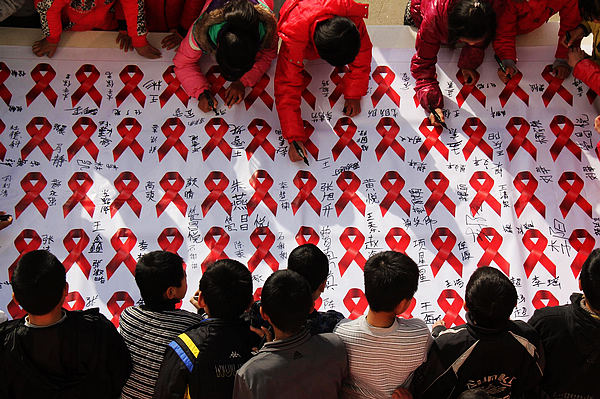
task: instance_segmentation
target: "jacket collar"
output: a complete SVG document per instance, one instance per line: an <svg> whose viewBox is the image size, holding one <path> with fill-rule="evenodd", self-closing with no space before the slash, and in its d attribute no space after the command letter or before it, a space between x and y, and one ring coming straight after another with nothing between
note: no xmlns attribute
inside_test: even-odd
<svg viewBox="0 0 600 399"><path fill-rule="evenodd" d="M259 352L275 352L279 351L292 349L302 345L309 340L310 340L311 336L308 329L304 328L303 330L296 334L286 339L269 342L265 343Z"/></svg>

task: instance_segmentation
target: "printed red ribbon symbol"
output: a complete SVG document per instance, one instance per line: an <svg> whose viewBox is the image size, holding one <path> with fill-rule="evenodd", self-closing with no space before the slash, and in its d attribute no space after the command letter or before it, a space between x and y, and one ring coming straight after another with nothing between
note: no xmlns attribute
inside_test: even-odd
<svg viewBox="0 0 600 399"><path fill-rule="evenodd" d="M361 180L351 171L343 171L338 177L336 182L342 193L335 205L337 215L338 217L350 201L362 215L365 215L365 205L361 198L356 193L360 186ZM346 181L350 179L350 182Z"/></svg>
<svg viewBox="0 0 600 399"><path fill-rule="evenodd" d="M335 67L330 76L330 80L335 86L334 91L329 95L328 99L329 99L330 106L332 109L343 93L344 87L343 77L339 74L345 74L350 71L346 65L342 67Z"/></svg>
<svg viewBox="0 0 600 399"><path fill-rule="evenodd" d="M100 93L94 85L100 76L100 73L94 65L86 64L80 67L76 73L75 76L80 83L80 87L71 95L72 102L72 106L75 107L85 94L88 94L91 99L95 102L98 107L100 107L102 97Z"/></svg>
<svg viewBox="0 0 600 399"><path fill-rule="evenodd" d="M558 306L559 302L557 298L549 291L545 290L540 290L533 296L532 303L536 310L545 307L551 307ZM547 304L544 304L543 300L548 300Z"/></svg>
<svg viewBox="0 0 600 399"><path fill-rule="evenodd" d="M165 104L169 101L173 94L174 94L179 98L183 105L187 107L189 101L189 97L186 93L182 87L180 82L177 78L174 71L174 65L170 65L165 71L162 76L164 81L168 85L163 92L159 96L160 107L163 108Z"/></svg>
<svg viewBox="0 0 600 399"><path fill-rule="evenodd" d="M410 237L406 231L399 227L392 227L389 231L385 238L385 241L391 250L394 251L404 253L410 243Z"/></svg>
<svg viewBox="0 0 600 399"><path fill-rule="evenodd" d="M548 242L547 238L538 230L534 229L528 229L525 233L522 239L524 245L530 252L524 263L524 270L528 279L533 270L538 263L541 263L552 276L556 278L556 265L543 253L546 247ZM535 238L536 242L533 242Z"/></svg>
<svg viewBox="0 0 600 399"><path fill-rule="evenodd" d="M28 107L42 92L52 105L55 106L58 98L57 94L50 85L50 84L56 75L56 73L52 66L46 63L39 63L31 72L31 76L36 85L26 94L26 103Z"/></svg>
<svg viewBox="0 0 600 399"><path fill-rule="evenodd" d="M314 303L314 309L318 311L321 307L323 302L321 297L320 297L315 300Z"/></svg>
<svg viewBox="0 0 600 399"><path fill-rule="evenodd" d="M111 246L115 249L116 253L107 265L106 268L107 280L109 280L120 265L124 263L131 273L133 275L135 275L136 260L129 254L137 242L137 238L131 230L127 228L119 228L111 238Z"/></svg>
<svg viewBox="0 0 600 399"><path fill-rule="evenodd" d="M379 122L376 127L377 132L382 136L382 139L375 150L378 162L382 157L389 147L403 160L405 159L405 149L400 145L396 139L396 137L400 129L394 119L389 117L384 117Z"/></svg>
<svg viewBox="0 0 600 399"><path fill-rule="evenodd" d="M366 260L360 252L360 250L365 241L364 235L360 231L358 228L352 227L346 227L344 230L339 239L346 252L340 260L338 264L341 277L345 272L353 261L363 270Z"/></svg>
<svg viewBox="0 0 600 399"><path fill-rule="evenodd" d="M402 314L396 315L399 317L406 319L412 319L413 317L412 313L414 309L416 306L416 299L413 297L410 302L408 307Z"/></svg>
<svg viewBox="0 0 600 399"><path fill-rule="evenodd" d="M571 140L571 135L574 129L574 126L570 119L562 115L556 115L550 124L550 128L551 130L557 138L550 150L553 159L555 162L562 149L566 146L569 151L579 160L581 161L582 152L580 147ZM560 124L565 124L561 129Z"/></svg>
<svg viewBox="0 0 600 399"><path fill-rule="evenodd" d="M132 95L142 107L144 107L146 98L145 94L140 89L138 85L143 79L144 75L140 68L136 65L126 65L120 73L119 76L121 80L125 85L115 97L117 107L119 107L128 96Z"/></svg>
<svg viewBox="0 0 600 399"><path fill-rule="evenodd" d="M423 161L433 146L435 147L442 156L448 161L449 152L448 148L441 142L440 137L442 130L442 126L435 126L431 125L428 118L424 118L419 128L420 132L426 137L423 143L420 147L418 151Z"/></svg>
<svg viewBox="0 0 600 399"><path fill-rule="evenodd" d="M63 304L63 308L64 308L70 311L79 310L83 310L85 306L85 301L79 292L75 291L68 293ZM73 305L71 305L71 302L73 302Z"/></svg>
<svg viewBox="0 0 600 399"><path fill-rule="evenodd" d="M260 202L263 202L272 213L275 216L277 212L277 204L268 191L273 186L273 180L266 170L256 170L251 177L249 181L250 185L255 189L255 193L247 203L247 207L248 215L251 215Z"/></svg>
<svg viewBox="0 0 600 399"><path fill-rule="evenodd" d="M257 268L261 261L265 261L272 270L274 272L279 269L279 263L271 253L270 250L275 241L275 237L268 227L258 227L250 234L250 240L256 249L256 251L248 261L248 268L251 273ZM264 235L264 239L260 237Z"/></svg>
<svg viewBox="0 0 600 399"><path fill-rule="evenodd" d="M455 217L455 209L456 207L453 201L445 194L449 186L449 181L441 171L431 171L425 180L425 184L432 194L431 195L426 202L424 207L429 217L439 202L442 203L451 214Z"/></svg>
<svg viewBox="0 0 600 399"><path fill-rule="evenodd" d="M77 138L67 150L68 157L68 161L72 161L71 160L83 146L96 162L99 152L97 147L94 143L91 138L97 127L97 126L90 117L80 117L73 126L72 129Z"/></svg>
<svg viewBox="0 0 600 399"><path fill-rule="evenodd" d="M246 109L247 111L253 104L257 98L260 98L269 110L273 110L274 101L267 91L265 90L270 80L269 76L265 73L261 78L246 97L244 100Z"/></svg>
<svg viewBox="0 0 600 399"><path fill-rule="evenodd" d="M434 278L435 277L445 262L448 262L458 274L462 277L462 273L463 265L452 252L453 249L456 242L456 237L449 228L441 227L435 230L431 238L432 245L439 251L431 263L431 267ZM445 236L445 240L441 238Z"/></svg>
<svg viewBox="0 0 600 399"><path fill-rule="evenodd" d="M368 302L364 293L361 289L357 288L353 288L348 291L343 300L343 302L346 308L350 313L348 317L351 321L363 315L368 307ZM358 298L357 302L353 301Z"/></svg>
<svg viewBox="0 0 600 399"><path fill-rule="evenodd" d="M514 183L515 188L521 193L514 206L517 217L520 217L527 204L530 204L545 218L545 206L534 193L538 187L538 183L534 176L528 171L522 171L515 176Z"/></svg>
<svg viewBox="0 0 600 399"><path fill-rule="evenodd" d="M219 117L210 119L205 126L205 130L210 139L202 150L203 160L206 160L216 147L218 147L228 160L231 160L232 153L232 149L229 145L223 138L229 128L229 126L225 120ZM219 128L215 128L216 125Z"/></svg>
<svg viewBox="0 0 600 399"><path fill-rule="evenodd" d="M8 313L12 316L13 320L25 317L28 313L23 309L21 307L15 300L13 297L7 306L7 309Z"/></svg>
<svg viewBox="0 0 600 399"><path fill-rule="evenodd" d="M500 216L501 214L501 205L493 196L490 192L494 184L494 180L484 171L476 171L469 181L471 186L477 191L475 197L470 204L470 208L473 216L478 212L484 202L487 202L494 211ZM478 180L484 179L483 184Z"/></svg>
<svg viewBox="0 0 600 399"><path fill-rule="evenodd" d="M523 117L512 117L506 126L507 130L513 138L507 148L507 154L510 160L512 160L518 150L521 148L525 149L532 157L536 161L537 149L533 144L526 136L530 129L529 123ZM520 125L518 129L517 129L516 125Z"/></svg>
<svg viewBox="0 0 600 399"><path fill-rule="evenodd" d="M187 161L188 149L180 139L186 128L179 118L168 118L160 128L167 139L158 150L159 163L174 146L183 159Z"/></svg>
<svg viewBox="0 0 600 399"><path fill-rule="evenodd" d="M477 237L477 241L484 251L484 252L477 265L478 267L487 266L491 266L492 262L495 262L502 271L508 276L510 275L510 264L506 260L499 252L500 247L503 241L502 237L493 227L487 227L482 229ZM489 237L492 237L490 241Z"/></svg>
<svg viewBox="0 0 600 399"><path fill-rule="evenodd" d="M554 96L557 92L569 105L573 106L573 96L562 84L564 80L552 75L552 65L547 65L542 72L541 75L548 83L548 86L542 95L542 99L546 108Z"/></svg>
<svg viewBox="0 0 600 399"><path fill-rule="evenodd" d="M465 160L468 160L475 148L479 147L482 152L487 155L491 161L493 158L493 150L489 144L482 139L486 131L486 127L479 118L471 117L467 118L462 128L469 138L463 149Z"/></svg>
<svg viewBox="0 0 600 399"><path fill-rule="evenodd" d="M22 212L32 203L37 208L41 215L45 218L49 207L40 194L47 185L47 181L40 172L28 172L21 181L20 184L25 194L23 198L19 201L15 207L15 219L19 218ZM35 184L31 183L35 180Z"/></svg>
<svg viewBox="0 0 600 399"><path fill-rule="evenodd" d="M245 151L246 151L247 159L250 160L254 153L260 145L269 156L273 161L274 159L276 150L272 144L267 140L267 137L272 128L263 119L255 118L248 126L248 131L252 134L253 138L247 147Z"/></svg>
<svg viewBox="0 0 600 399"><path fill-rule="evenodd" d="M0 159L3 160L5 159L6 153L6 148L0 141ZM2 120L0 120L0 134L2 134L6 127Z"/></svg>
<svg viewBox="0 0 600 399"><path fill-rule="evenodd" d="M310 139L310 138L314 131L314 127L307 121L303 119L303 125L305 137L304 145L306 150L312 155L314 159L318 159L319 151L319 150L315 144Z"/></svg>
<svg viewBox="0 0 600 399"><path fill-rule="evenodd" d="M223 228L216 226L209 228L209 230L204 237L204 241L208 248L209 248L210 252L204 260L201 265L202 272L205 272L207 267L211 264L218 260L223 259L227 259L228 257L224 251L230 240L229 236ZM216 236L219 239L215 239Z"/></svg>
<svg viewBox="0 0 600 399"><path fill-rule="evenodd" d="M177 254L182 245L184 241L184 237L178 229L174 227L169 228L165 228L160 234L157 239L157 242L162 250Z"/></svg>
<svg viewBox="0 0 600 399"><path fill-rule="evenodd" d="M203 216L205 216L212 207L217 200L227 214L231 216L232 205L229 199L224 193L229 184L229 180L223 172L217 171L211 171L207 177L204 183L209 192L209 194L201 205Z"/></svg>
<svg viewBox="0 0 600 399"><path fill-rule="evenodd" d="M24 254L35 250L39 249L42 242L41 238L35 230L29 229L23 229L15 239L14 242L15 247L19 254L18 256L8 269L8 274L9 280L12 280L12 275L19 261Z"/></svg>
<svg viewBox="0 0 600 399"><path fill-rule="evenodd" d="M92 218L94 215L95 205L87 195L88 192L93 185L93 181L87 172L75 172L69 180L68 182L68 186L72 191L73 193L69 199L63 204L63 213L65 218L73 209L79 202Z"/></svg>
<svg viewBox="0 0 600 399"><path fill-rule="evenodd" d="M398 172L394 171L387 171L381 179L381 186L386 190L387 194L381 202L380 207L383 217L388 212L390 207L395 203L405 212L407 216L410 216L410 205L406 199L402 196L401 191L405 184L405 182Z"/></svg>
<svg viewBox="0 0 600 399"><path fill-rule="evenodd" d="M220 96L224 102L226 98L226 90L224 86L227 81L221 74L220 69L218 65L213 65L208 70L205 75L209 82L211 86L211 91L216 95Z"/></svg>
<svg viewBox="0 0 600 399"><path fill-rule="evenodd" d="M144 150L136 139L142 128L139 122L134 118L129 118L129 117L122 120L117 127L117 131L122 138L122 139L113 150L114 161L117 161L126 149L129 147L139 160L142 162Z"/></svg>
<svg viewBox="0 0 600 399"><path fill-rule="evenodd" d="M63 262L63 264L67 272L68 272L74 263L76 263L85 276L89 279L91 268L90 264L83 253L89 243L90 239L83 229L73 229L64 237L63 242L64 246L68 253L68 255Z"/></svg>
<svg viewBox="0 0 600 399"><path fill-rule="evenodd" d="M302 97L310 107L314 110L316 105L316 99L314 95L309 91L308 86L312 80L312 77L304 68L301 73L301 74L303 78L302 89L302 93L301 95Z"/></svg>
<svg viewBox="0 0 600 399"><path fill-rule="evenodd" d="M474 81L469 84L465 85L465 80L462 71L458 70L456 76L461 85L463 86L456 97L458 107L461 108L467 97L471 95L477 99L481 104L481 105L485 107L486 101L486 96L476 85L480 77L479 73L476 71L474 71Z"/></svg>
<svg viewBox="0 0 600 399"><path fill-rule="evenodd" d="M500 94L499 97L501 105L504 108L508 100L513 93L520 99L524 102L527 107L529 104L529 95L518 85L523 76L519 70L517 73L513 75L511 79L506 83L505 87Z"/></svg>
<svg viewBox="0 0 600 399"><path fill-rule="evenodd" d="M334 160L337 160L344 148L348 148L352 151L359 161L361 160L362 150L353 139L353 137L357 129L357 127L351 119L347 117L341 117L336 123L334 127L334 132L338 135L339 139L332 149L332 153Z"/></svg>
<svg viewBox="0 0 600 399"><path fill-rule="evenodd" d="M10 70L4 62L0 62L0 96L9 107L12 96L11 92L7 88L4 83L10 76Z"/></svg>
<svg viewBox="0 0 600 399"><path fill-rule="evenodd" d="M372 79L379 85L375 91L371 96L373 107L376 107L379 101L380 101L384 94L388 96L398 108L400 104L400 97L398 94L391 86L395 78L395 73L387 66L380 66L382 65L376 67L372 74ZM385 77L381 75L385 73Z"/></svg>
<svg viewBox="0 0 600 399"><path fill-rule="evenodd" d="M305 201L310 205L317 215L320 215L321 209L321 204L313 194L313 190L316 186L317 182L316 178L308 171L299 170L293 180L294 185L300 190L291 204L294 216Z"/></svg>
<svg viewBox="0 0 600 399"><path fill-rule="evenodd" d="M579 276L583 264L595 247L595 239L586 229L574 229L569 238L569 243L577 253L575 258L571 264L571 269L576 280ZM579 241L583 238L583 242Z"/></svg>
<svg viewBox="0 0 600 399"><path fill-rule="evenodd" d="M465 324L465 321L461 318L459 314L463 306L464 301L456 291L452 289L447 289L442 291L437 301L438 304L443 312L445 312L445 316L443 318L446 326L449 327L453 325L460 325ZM452 299L452 304L447 300Z"/></svg>
<svg viewBox="0 0 600 399"><path fill-rule="evenodd" d="M558 182L559 186L565 191L566 195L559 207L563 216L566 217L575 202L591 219L592 217L592 206L581 194L581 192L584 187L584 182L575 172L569 171L571 172L564 172L561 176ZM568 182L572 181L572 183Z"/></svg>
<svg viewBox="0 0 600 399"><path fill-rule="evenodd" d="M31 138L21 150L21 157L24 161L37 146L50 162L53 150L45 138L51 130L52 126L45 117L35 117L27 124L26 129Z"/></svg>
<svg viewBox="0 0 600 399"><path fill-rule="evenodd" d="M127 171L119 174L119 176L115 179L114 184L115 189L120 193L111 204L110 209L111 219L124 204L127 203L131 209L137 216L139 218L141 213L142 207L141 203L137 199L134 194L134 191L139 187L139 181L133 172Z"/></svg>
<svg viewBox="0 0 600 399"><path fill-rule="evenodd" d="M318 234L312 227L306 226L301 226L298 232L295 237L296 241L299 245L310 244L317 245L320 239Z"/></svg>
<svg viewBox="0 0 600 399"><path fill-rule="evenodd" d="M123 291L116 291L111 297L107 303L107 308L113 317L112 317L111 321L116 328L118 328L120 319L120 315L124 309L134 305L134 301L127 292ZM124 302L119 306L119 301Z"/></svg>
<svg viewBox="0 0 600 399"><path fill-rule="evenodd" d="M589 88L586 93L586 96L590 104L592 104L596 98L597 97L597 93L593 90L590 88Z"/></svg>
<svg viewBox="0 0 600 399"><path fill-rule="evenodd" d="M157 214L158 218L163 213L170 203L173 203L179 210L183 216L186 216L187 204L178 192L184 187L184 180L178 172L167 172L160 181L160 185L165 192L163 196L156 206Z"/></svg>

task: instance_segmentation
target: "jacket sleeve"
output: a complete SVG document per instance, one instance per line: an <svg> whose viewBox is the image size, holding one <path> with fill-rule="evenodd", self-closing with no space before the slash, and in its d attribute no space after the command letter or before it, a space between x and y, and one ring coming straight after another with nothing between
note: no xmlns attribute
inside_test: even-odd
<svg viewBox="0 0 600 399"><path fill-rule="evenodd" d="M111 392L111 398L116 398L120 397L122 389L130 375L132 368L132 360L128 349L123 339L111 322L102 315L103 327L106 331L105 333L107 338L106 342L106 346L103 350L106 354L106 360L105 369L109 377L109 380L111 385L107 391Z"/></svg>
<svg viewBox="0 0 600 399"><path fill-rule="evenodd" d="M437 33L433 31L435 25L426 15L418 31L415 44L416 52L413 57L411 63L411 72L416 81L415 91L418 99L422 107L428 112L430 107L437 108L443 108L443 96L438 84L436 73L437 54L440 47L440 39Z"/></svg>
<svg viewBox="0 0 600 399"><path fill-rule="evenodd" d="M251 70L245 73L240 80L244 85L246 87L253 87L262 77L270 67L272 62L275 58L277 54L277 50L276 46L272 48L261 49L257 55L255 62Z"/></svg>
<svg viewBox="0 0 600 399"><path fill-rule="evenodd" d="M493 48L496 54L502 60L510 59L516 62L517 61L515 45L515 41L517 33L517 11L510 6L509 2L506 2L506 8L497 18L496 36L493 42Z"/></svg>
<svg viewBox="0 0 600 399"><path fill-rule="evenodd" d="M142 47L148 44L147 37L146 39L147 31L144 7L144 2L136 0L118 0L123 10L127 26L127 31L132 41L132 45L135 47Z"/></svg>
<svg viewBox="0 0 600 399"><path fill-rule="evenodd" d="M202 50L196 46L193 36L193 26L181 43L173 60L175 73L178 79L181 83L186 93L190 96L197 99L202 92L210 89L210 84L202 72L198 63L203 54ZM192 48L193 44L197 49Z"/></svg>
<svg viewBox="0 0 600 399"><path fill-rule="evenodd" d="M349 72L344 75L344 99L359 99L366 94L368 90L369 80L371 70L372 50L372 44L363 19L361 17L359 20L355 20L361 39L361 44L359 52L355 59L349 66Z"/></svg>
<svg viewBox="0 0 600 399"><path fill-rule="evenodd" d="M236 375L234 385L233 394L232 399L253 399L254 397L247 384L244 378L238 372Z"/></svg>
<svg viewBox="0 0 600 399"><path fill-rule="evenodd" d="M573 30L582 21L579 13L578 2L577 0L568 0L564 2L563 7L559 11L560 23L559 27L557 48L555 54L555 58L560 59L567 59L568 53L568 48L567 48L561 44L561 39L567 31Z"/></svg>
<svg viewBox="0 0 600 399"><path fill-rule="evenodd" d="M53 43L59 43L63 28L61 15L64 8L69 6L69 0L38 0L36 3L36 9L40 16L40 21L43 34L48 42Z"/></svg>
<svg viewBox="0 0 600 399"><path fill-rule="evenodd" d="M583 59L576 64L573 72L573 76L581 81L597 93L600 93L600 65L596 64L593 60L589 59Z"/></svg>
<svg viewBox="0 0 600 399"><path fill-rule="evenodd" d="M162 363L159 372L158 378L155 385L153 399L183 399L187 388L190 372L181 358L173 348L177 341L172 341L170 345L166 348Z"/></svg>
<svg viewBox="0 0 600 399"><path fill-rule="evenodd" d="M428 398L445 398L451 392L454 387L455 379L448 373L448 378L441 377L447 369L442 360L440 350L436 342L433 341L427 355L427 360L415 370L412 380L410 390L415 399Z"/></svg>

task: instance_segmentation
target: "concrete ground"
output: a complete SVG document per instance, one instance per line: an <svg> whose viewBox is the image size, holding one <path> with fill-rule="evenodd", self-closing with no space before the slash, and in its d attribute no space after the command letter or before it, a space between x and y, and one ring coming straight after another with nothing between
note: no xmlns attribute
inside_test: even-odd
<svg viewBox="0 0 600 399"><path fill-rule="evenodd" d="M403 25L404 12L406 7L407 0L356 0L359 2L364 2L369 4L369 17L366 23L369 25Z"/></svg>

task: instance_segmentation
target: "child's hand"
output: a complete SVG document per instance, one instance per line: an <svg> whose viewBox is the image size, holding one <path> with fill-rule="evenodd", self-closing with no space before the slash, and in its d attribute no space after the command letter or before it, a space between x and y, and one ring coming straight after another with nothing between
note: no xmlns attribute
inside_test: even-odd
<svg viewBox="0 0 600 399"><path fill-rule="evenodd" d="M212 111L216 108L217 102L217 101L210 91L206 90L199 96L198 101L198 105L199 109L205 113L208 113ZM211 103L212 101L212 106L210 105Z"/></svg>
<svg viewBox="0 0 600 399"><path fill-rule="evenodd" d="M393 393L392 395L392 399L413 399L412 395L407 389L402 387L398 387Z"/></svg>
<svg viewBox="0 0 600 399"><path fill-rule="evenodd" d="M39 57L46 55L50 58L55 54L58 44L56 43L52 43L48 42L46 38L40 40L35 42L32 46L32 50L35 55Z"/></svg>
<svg viewBox="0 0 600 399"><path fill-rule="evenodd" d="M162 48L164 48L168 50L178 47L183 39L178 33L174 32L164 38L161 42Z"/></svg>
<svg viewBox="0 0 600 399"><path fill-rule="evenodd" d="M573 49L569 49L568 58L568 63L570 67L575 68L576 64L580 61L587 57L587 54L580 48L571 48Z"/></svg>
<svg viewBox="0 0 600 399"><path fill-rule="evenodd" d="M295 162L303 161L303 159L297 151L293 144L290 141L289 146L289 150L288 150L290 161ZM305 147L303 143L299 141L296 141L301 150L306 154L307 152Z"/></svg>
<svg viewBox="0 0 600 399"><path fill-rule="evenodd" d="M201 308L198 301L199 295L199 290L197 290L194 294L189 300L192 305L197 309L200 310Z"/></svg>
<svg viewBox="0 0 600 399"><path fill-rule="evenodd" d="M234 105L239 103L243 100L245 93L245 87L240 81L232 82L225 92L225 103L230 109Z"/></svg>
<svg viewBox="0 0 600 399"><path fill-rule="evenodd" d="M585 35L584 29L580 26L579 26L574 29L570 31L569 32L570 36L570 40L568 42L565 34L562 38L561 36L561 44L566 47L569 48L579 42Z"/></svg>
<svg viewBox="0 0 600 399"><path fill-rule="evenodd" d="M1 230L7 227L11 224L12 224L13 220L12 216L9 216L8 220L0 221L0 230ZM4 211L0 211L0 215L6 215L6 212Z"/></svg>
<svg viewBox="0 0 600 399"><path fill-rule="evenodd" d="M429 118L430 121L433 126L441 126L441 125L436 119L433 113L430 113ZM438 115L441 121L441 122L445 122L445 120L442 109L438 108L436 108L435 111Z"/></svg>
<svg viewBox="0 0 600 399"><path fill-rule="evenodd" d="M476 77L476 73L475 70L463 68L461 68L461 72L463 76L465 83L465 85L473 85L475 81Z"/></svg>
<svg viewBox="0 0 600 399"><path fill-rule="evenodd" d="M446 327L445 321L442 319L441 319L437 321L433 324L432 328L434 328L438 326Z"/></svg>
<svg viewBox="0 0 600 399"><path fill-rule="evenodd" d="M360 99L345 99L345 102L343 110L343 114L349 117L352 117L357 115L361 112Z"/></svg>
<svg viewBox="0 0 600 399"><path fill-rule="evenodd" d="M594 123L594 127L597 132L600 133L600 115L596 117Z"/></svg>
<svg viewBox="0 0 600 399"><path fill-rule="evenodd" d="M126 52L127 52L134 49L131 39L125 32L119 32L116 39L116 43L118 43L120 48Z"/></svg>
<svg viewBox="0 0 600 399"><path fill-rule="evenodd" d="M555 60L552 67L553 71L555 77L562 80L566 79L570 74L571 70L571 68L567 63L565 60Z"/></svg>
<svg viewBox="0 0 600 399"><path fill-rule="evenodd" d="M506 66L505 69L506 69L506 73L505 74L500 67L498 70L498 75L501 81L506 84L518 71L515 67L510 66Z"/></svg>
<svg viewBox="0 0 600 399"><path fill-rule="evenodd" d="M149 44L146 45L141 47L136 47L135 49L138 54L146 58L151 59L156 59L161 57L161 53L160 50Z"/></svg>

